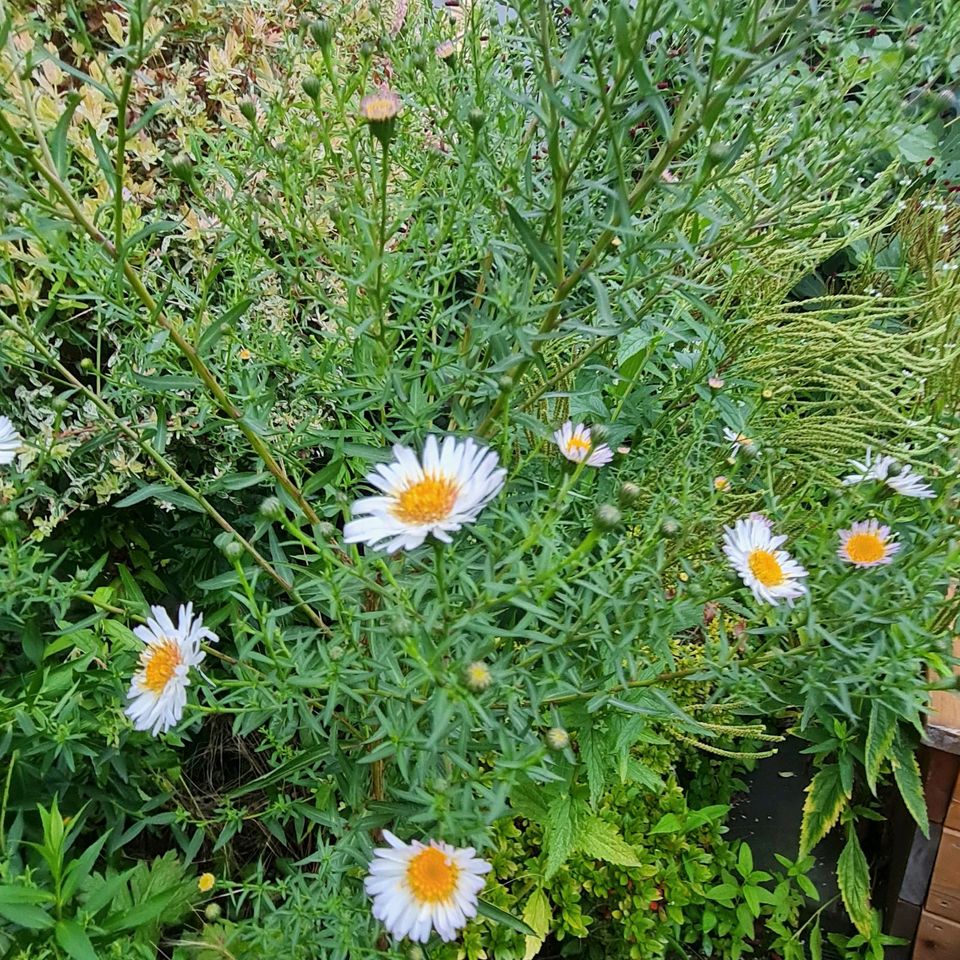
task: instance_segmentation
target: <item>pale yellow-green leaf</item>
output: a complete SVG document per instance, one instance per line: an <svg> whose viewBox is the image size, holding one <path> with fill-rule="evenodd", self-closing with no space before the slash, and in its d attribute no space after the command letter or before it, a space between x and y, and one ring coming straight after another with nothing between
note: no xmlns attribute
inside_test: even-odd
<svg viewBox="0 0 960 960"><path fill-rule="evenodd" d="M807 788L807 796L804 804L800 838L800 855L805 856L834 827L847 803L847 799L842 788L837 765L831 764L821 768Z"/></svg>
<svg viewBox="0 0 960 960"><path fill-rule="evenodd" d="M623 838L615 826L596 817L583 819L579 825L576 840L576 847L587 856L621 866L640 866L640 861L634 849Z"/></svg>
<svg viewBox="0 0 960 960"><path fill-rule="evenodd" d="M533 960L539 951L549 931L549 926L552 915L551 906L545 894L541 888L537 888L530 896L524 908L522 919L536 932L537 936L525 936L525 951L523 960Z"/></svg>
<svg viewBox="0 0 960 960"><path fill-rule="evenodd" d="M851 827L848 833L847 842L838 860L837 869L837 879L843 902L852 922L863 937L869 939L873 930L874 917L870 904L870 882L867 862L855 832Z"/></svg>

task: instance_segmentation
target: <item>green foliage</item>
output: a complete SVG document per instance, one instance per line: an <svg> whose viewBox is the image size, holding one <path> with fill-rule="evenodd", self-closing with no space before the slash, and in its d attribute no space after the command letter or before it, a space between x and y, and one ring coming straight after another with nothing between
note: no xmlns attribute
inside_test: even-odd
<svg viewBox="0 0 960 960"><path fill-rule="evenodd" d="M822 950L820 921L797 923L812 848L840 822L847 837L837 876L857 933L842 949L872 960L883 947L855 823L891 782L922 829L927 822L913 750L934 677L948 677L958 553L952 519L958 456L960 227L943 191L957 164L957 124L943 104L942 74L960 40L950 5L660 2L432 6L374 3L344 10L289 3L43 2L0 6L0 358L4 407L24 443L0 474L0 782L0 953L34 958L149 957L201 958L409 956L372 917L361 883L380 829L474 846L493 863L481 918L429 955L531 959L547 935L597 955L652 958L694 950L734 960L761 943L789 960ZM508 471L506 491L446 545L387 556L344 543L340 531L391 447L448 432L488 443ZM755 869L749 848L725 842L722 825L739 767L773 752L787 729L815 759L796 860L775 877ZM122 712L148 607L190 601L220 638L192 679L183 722L156 740L135 732ZM808 595L793 607L759 605L733 577L719 547L723 525L762 509L809 572ZM921 469L936 497L897 498L884 483L839 484L868 445ZM857 570L836 559L837 531L869 516L891 527L902 546L892 564ZM617 458L601 470L568 464L551 442L566 417L600 427ZM389 132L360 122L360 98L388 81L404 104ZM194 876L209 868L219 879L202 910ZM467 682L472 663L489 669L490 684ZM725 429L753 441L732 456Z"/></svg>

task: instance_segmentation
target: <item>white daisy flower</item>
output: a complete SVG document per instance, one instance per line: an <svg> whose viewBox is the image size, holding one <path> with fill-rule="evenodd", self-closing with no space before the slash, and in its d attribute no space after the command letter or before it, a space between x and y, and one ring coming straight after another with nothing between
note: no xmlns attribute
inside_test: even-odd
<svg viewBox="0 0 960 960"><path fill-rule="evenodd" d="M724 527L723 550L731 565L750 589L758 601L777 605L781 599L792 605L792 601L806 592L806 586L798 581L807 576L807 571L791 558L785 550L777 549L788 539L783 535L774 535L770 521L761 515L755 514L737 521L733 528Z"/></svg>
<svg viewBox="0 0 960 960"><path fill-rule="evenodd" d="M0 464L5 465L12 463L22 442L20 436L9 419L5 416L0 416Z"/></svg>
<svg viewBox="0 0 960 960"><path fill-rule="evenodd" d="M146 624L135 628L134 633L145 645L139 657L139 669L132 680L124 713L133 721L136 731L148 731L154 736L169 729L181 719L186 701L186 687L190 685L189 670L205 658L199 644L205 639L216 642L218 638L213 632L203 626L202 615L193 616L192 603L179 606L177 627L162 607L153 606Z"/></svg>
<svg viewBox="0 0 960 960"><path fill-rule="evenodd" d="M737 432L727 427L723 427L723 436L732 443L732 453L734 457L742 450L748 454L754 454L756 451L756 445L754 440L742 433Z"/></svg>
<svg viewBox="0 0 960 960"><path fill-rule="evenodd" d="M367 477L368 482L382 491L383 495L361 498L351 508L353 519L344 527L344 541L350 543L363 542L374 548L392 553L400 549L412 549L421 545L429 534L446 543L452 542L449 534L476 520L481 510L494 498L504 485L507 470L499 467L496 452L480 447L471 438L460 442L452 436L445 437L441 447L434 436L427 436L421 464L412 449L398 444L393 446L394 462L379 465Z"/></svg>
<svg viewBox="0 0 960 960"><path fill-rule="evenodd" d="M926 499L936 497L935 493L920 475L914 472L912 467L908 465L901 466L892 456L884 455L874 459L871 448L867 448L865 459L861 462L854 460L848 462L858 471L848 475L842 481L844 485L851 485L866 481L879 480L902 496ZM891 470L896 471L896 475L891 475Z"/></svg>
<svg viewBox="0 0 960 960"><path fill-rule="evenodd" d="M608 445L602 444L595 446L591 439L591 430L582 423L578 423L574 428L572 421L567 421L554 434L554 439L564 457L573 462L586 462L588 466L599 467L604 466L613 459L613 453Z"/></svg>
<svg viewBox="0 0 960 960"><path fill-rule="evenodd" d="M364 885L366 892L373 900L372 913L397 940L406 937L415 942L426 942L433 928L446 943L456 938L457 933L477 911L478 896L485 882L482 876L492 870L489 863L476 857L474 848L458 848L436 841L404 843L387 830L382 833L390 847L376 849Z"/></svg>
<svg viewBox="0 0 960 960"><path fill-rule="evenodd" d="M840 545L837 553L841 559L858 567L870 567L890 563L894 555L900 550L902 545L895 540L895 534L891 535L890 527L880 524L876 519L854 522L851 528L839 531Z"/></svg>

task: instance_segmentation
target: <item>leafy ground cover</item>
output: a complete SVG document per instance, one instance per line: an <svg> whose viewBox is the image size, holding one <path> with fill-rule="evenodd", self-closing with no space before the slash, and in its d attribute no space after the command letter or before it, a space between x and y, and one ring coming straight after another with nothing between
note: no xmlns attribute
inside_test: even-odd
<svg viewBox="0 0 960 960"><path fill-rule="evenodd" d="M833 829L843 836L837 883L855 935L831 937L847 960L883 956L862 829L891 788L926 829L915 751L931 686L952 684L949 636L955 612L960 260L956 78L960 18L949 4L604 3L483 5L101 2L0 4L0 151L5 222L0 240L0 501L2 505L0 947L10 957L491 957L823 957L827 937L808 873L817 843ZM789 736L802 739L815 765L799 837L785 839L777 873L756 869L750 846L726 838L724 821L745 771Z"/></svg>

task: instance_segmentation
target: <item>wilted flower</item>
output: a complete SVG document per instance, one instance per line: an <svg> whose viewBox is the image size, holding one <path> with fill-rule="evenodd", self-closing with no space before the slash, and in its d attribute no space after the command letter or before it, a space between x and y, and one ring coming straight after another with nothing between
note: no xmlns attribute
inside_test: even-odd
<svg viewBox="0 0 960 960"><path fill-rule="evenodd" d="M170 728L181 719L186 701L186 687L190 685L189 670L205 658L199 644L205 639L216 642L218 636L203 626L201 614L194 618L191 603L179 606L177 627L162 607L153 606L146 625L136 627L133 632L145 645L139 657L139 669L132 679L125 713L134 723L135 730L150 732L154 736Z"/></svg>
<svg viewBox="0 0 960 960"><path fill-rule="evenodd" d="M714 478L713 483L714 489L719 492L724 492L730 489L731 485L729 479L723 475L719 475Z"/></svg>
<svg viewBox="0 0 960 960"><path fill-rule="evenodd" d="M882 525L876 520L856 521L849 529L839 531L840 545L837 553L841 559L858 567L870 567L890 563L894 555L900 550L902 545L896 541L888 526Z"/></svg>
<svg viewBox="0 0 960 960"><path fill-rule="evenodd" d="M0 464L6 465L12 463L16 456L17 451L21 445L21 438L10 420L5 416L0 416Z"/></svg>
<svg viewBox="0 0 960 960"><path fill-rule="evenodd" d="M591 437L591 430L582 423L578 423L574 428L572 421L566 421L560 429L555 432L554 438L564 457L574 462L586 462L588 466L600 467L610 462L613 457L613 453L607 445L603 444L594 447Z"/></svg>
<svg viewBox="0 0 960 960"><path fill-rule="evenodd" d="M492 684L492 676L488 667L481 661L477 661L468 665L465 671L466 683L469 688L477 693L487 689Z"/></svg>
<svg viewBox="0 0 960 960"><path fill-rule="evenodd" d="M395 938L407 937L415 942L426 942L433 928L445 943L455 939L457 932L476 914L478 895L485 882L482 876L492 869L489 863L476 857L474 848L457 848L439 841L404 843L387 830L382 833L389 846L376 849L363 887L373 901L372 913Z"/></svg>
<svg viewBox="0 0 960 960"><path fill-rule="evenodd" d="M475 520L481 511L504 486L506 471L499 467L496 452L480 447L471 439L459 441L451 435L444 438L442 448L432 434L425 441L422 465L412 449L398 444L393 447L394 459L392 463L379 465L366 479L384 495L361 498L350 509L354 518L344 526L345 543L363 542L374 548L394 552L400 549L412 549L422 544L429 533L443 542L451 542L450 533Z"/></svg>
<svg viewBox="0 0 960 960"><path fill-rule="evenodd" d="M787 539L785 535L774 535L770 521L757 514L737 521L733 528L724 527L723 550L731 565L743 581L752 591L756 600L776 605L783 599L790 605L792 601L806 592L806 587L798 581L807 576L807 571L792 559L786 551L778 549Z"/></svg>
<svg viewBox="0 0 960 960"><path fill-rule="evenodd" d="M735 457L742 450L748 454L752 454L756 452L756 448L755 441L751 438L742 433L737 432L729 428L725 427L723 430L724 437L732 443L732 453Z"/></svg>
<svg viewBox="0 0 960 960"><path fill-rule="evenodd" d="M870 480L879 480L899 494L904 496L924 499L936 497L935 493L920 475L915 473L910 465L901 466L893 457L885 455L873 458L872 449L868 448L863 462L852 460L848 462L858 471L848 475L843 480L843 485L851 485Z"/></svg>

